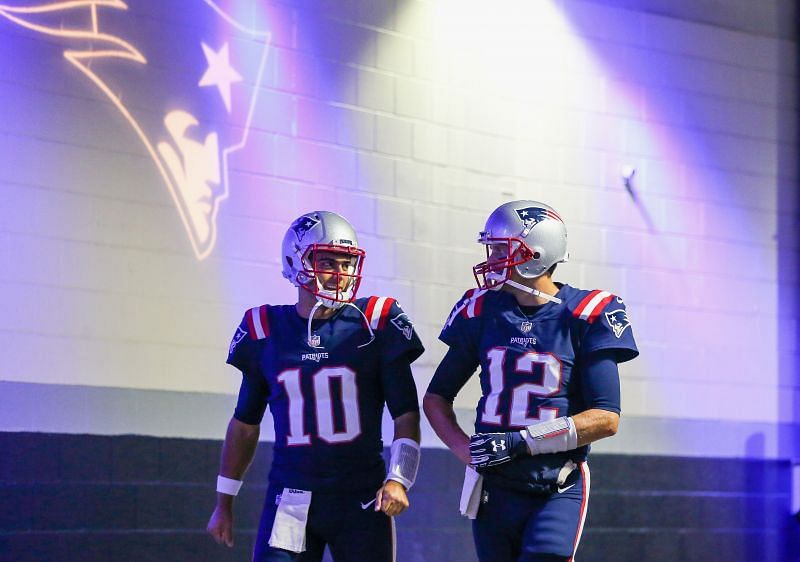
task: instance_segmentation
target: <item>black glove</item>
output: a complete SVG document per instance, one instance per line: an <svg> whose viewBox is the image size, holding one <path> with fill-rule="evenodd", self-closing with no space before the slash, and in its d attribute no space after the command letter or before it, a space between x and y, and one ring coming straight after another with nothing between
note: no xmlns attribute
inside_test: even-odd
<svg viewBox="0 0 800 562"><path fill-rule="evenodd" d="M506 463L519 456L529 454L527 444L519 431L500 433L479 433L471 436L469 447L471 458L471 465L475 468L486 468Z"/></svg>

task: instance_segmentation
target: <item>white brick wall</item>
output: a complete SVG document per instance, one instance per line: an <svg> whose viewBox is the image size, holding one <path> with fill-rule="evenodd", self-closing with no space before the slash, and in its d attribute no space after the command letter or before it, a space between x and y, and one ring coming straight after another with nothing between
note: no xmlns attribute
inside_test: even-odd
<svg viewBox="0 0 800 562"><path fill-rule="evenodd" d="M555 205L570 227L572 262L558 269L562 281L612 290L626 298L643 357L622 368L625 413L632 418L772 423L797 421L791 396L798 394L798 236L796 41L582 0L570 0L468 14L477 4L463 4L456 19L449 3L411 0L299 2L273 0L248 7L249 24L272 31L272 43L247 146L230 161L230 196L220 206L218 243L208 260L196 261L170 197L141 144L114 107L62 58L63 44L0 19L0 36L9 56L0 57L0 143L0 259L1 380L224 393L235 391L235 378L222 363L229 335L246 306L291 301L295 290L280 277L277 252L286 224L301 212L321 207L343 213L357 226L368 253L364 291L395 295L414 319L429 350L416 369L422 391L445 348L435 338L451 304L473 283L469 266L483 257L473 238L494 206L513 198L537 198ZM177 44L192 22L170 19L166 6L151 13L130 13L155 52L165 36ZM618 171L623 164L636 165L637 204L625 193ZM184 71L174 59L155 59L164 79ZM471 409L479 391L473 383L457 399L457 406ZM131 83L130 103L147 104L153 93ZM162 107L143 107L156 120Z"/></svg>

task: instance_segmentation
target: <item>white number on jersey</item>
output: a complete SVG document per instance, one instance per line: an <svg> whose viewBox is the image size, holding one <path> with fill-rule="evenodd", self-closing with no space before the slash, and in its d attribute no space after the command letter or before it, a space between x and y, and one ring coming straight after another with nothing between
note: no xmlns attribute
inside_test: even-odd
<svg viewBox="0 0 800 562"><path fill-rule="evenodd" d="M532 374L536 365L541 365L544 373L541 384L529 383L519 384L511 390L510 409L508 423L504 424L502 419L503 413L499 412L499 397L505 389L504 365L507 352L506 348L494 348L488 352L490 393L486 398L481 418L482 422L495 425L506 425L521 428L537 422L555 419L557 415L557 408L538 407L536 416L527 416L531 397L543 397L555 395L560 387L562 375L562 365L555 355L549 353L527 352L518 357L515 367L515 373Z"/></svg>
<svg viewBox="0 0 800 562"><path fill-rule="evenodd" d="M357 398L356 373L347 367L325 367L313 374L315 416L317 421L317 435L324 441L330 443L350 442L361 434L360 419ZM290 369L279 374L277 380L284 385L288 397L289 431L287 438L287 446L310 445L312 438L305 427L303 414L305 402L300 385L300 369ZM330 390L333 378L339 378L341 389L341 405L344 418L344 430L335 431L333 401Z"/></svg>

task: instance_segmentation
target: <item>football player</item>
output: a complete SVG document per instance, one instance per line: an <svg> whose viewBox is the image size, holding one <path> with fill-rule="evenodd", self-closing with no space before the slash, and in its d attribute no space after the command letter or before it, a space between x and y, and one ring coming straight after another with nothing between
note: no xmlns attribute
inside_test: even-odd
<svg viewBox="0 0 800 562"><path fill-rule="evenodd" d="M390 561L394 560L394 517L409 507L407 492L415 480L420 457L418 399L410 365L424 350L409 318L394 299L383 297L356 298L366 251L359 247L354 229L341 215L320 210L299 217L284 235L281 258L284 276L298 288L298 302L293 305L264 305L247 310L231 341L227 362L241 371L242 380L236 407L224 441L217 487L217 503L207 530L220 543L233 544L232 503L256 449L262 417L268 404L274 420L275 438L268 490L255 545L254 561L321 561L326 543L337 562ZM382 457L381 424L384 403L394 420L394 437L388 474Z"/></svg>
<svg viewBox="0 0 800 562"><path fill-rule="evenodd" d="M454 307L439 337L450 348L434 374L424 399L424 410L439 438L468 466L462 498L462 512L473 519L473 535L479 559L483 562L551 562L571 560L577 548L586 514L590 485L587 457L590 442L616 434L621 403L617 365L638 355L623 299L603 290L581 290L551 279L557 264L568 260L566 227L554 209L537 201L523 200L503 204L490 215L478 241L486 247L487 259L473 268L478 288L467 291ZM477 404L475 434L469 437L457 424L452 401L479 365L482 396Z"/></svg>

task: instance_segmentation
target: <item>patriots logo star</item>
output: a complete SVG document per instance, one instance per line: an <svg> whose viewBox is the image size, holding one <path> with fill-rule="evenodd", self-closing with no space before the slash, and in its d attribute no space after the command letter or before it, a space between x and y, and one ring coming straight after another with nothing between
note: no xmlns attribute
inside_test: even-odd
<svg viewBox="0 0 800 562"><path fill-rule="evenodd" d="M241 76L229 63L228 42L222 45L218 53L204 43L201 43L204 54L209 66L197 85L201 86L216 86L229 114L231 110L231 83L243 81Z"/></svg>

